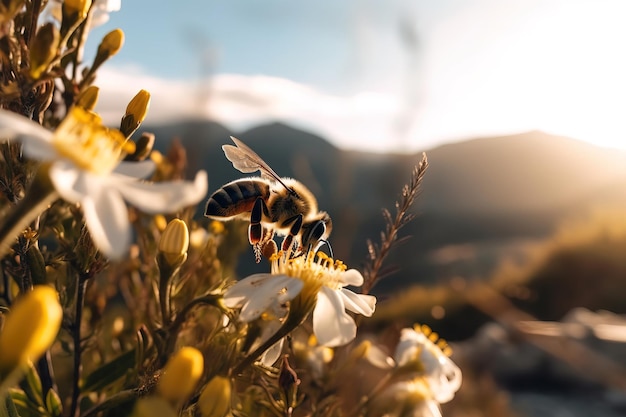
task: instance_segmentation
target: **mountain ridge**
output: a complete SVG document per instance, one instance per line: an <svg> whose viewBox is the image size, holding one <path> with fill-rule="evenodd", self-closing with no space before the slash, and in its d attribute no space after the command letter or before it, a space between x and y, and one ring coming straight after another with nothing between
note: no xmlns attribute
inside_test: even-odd
<svg viewBox="0 0 626 417"><path fill-rule="evenodd" d="M535 131L504 137L478 138L438 146L425 151L430 162L414 212L419 215L403 231L413 237L410 244L397 248L389 262L404 264L406 276L402 280L434 280L446 275L474 271L485 274L486 268L451 269L431 262L428 254L448 245L503 239L535 238L548 235L564 217L577 214L599 204L626 204L610 190L626 183L626 154L572 139ZM366 240L377 237L385 227L381 211L386 207L393 212L393 206L423 153L401 154L383 154L339 149L320 136L279 123L263 125L241 132L233 132L218 124L169 126L166 130L154 129L160 149L167 149L169 137L178 137L187 150L191 172L203 168L209 173L209 194L229 181L246 176L234 169L221 150L221 145L230 143L229 135L236 136L250 146L281 176L296 178L312 190L318 200L320 209L329 212L333 219L333 235L331 239L336 254L351 265L360 266L367 252ZM242 274L253 270L254 264L242 269Z"/></svg>

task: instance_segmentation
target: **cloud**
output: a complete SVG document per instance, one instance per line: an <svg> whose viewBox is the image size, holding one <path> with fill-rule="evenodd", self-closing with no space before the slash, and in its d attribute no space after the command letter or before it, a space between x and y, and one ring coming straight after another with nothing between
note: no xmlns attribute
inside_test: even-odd
<svg viewBox="0 0 626 417"><path fill-rule="evenodd" d="M217 121L238 132L261 123L280 121L320 134L341 148L368 150L388 150L396 116L400 105L396 96L375 92L363 92L347 96L333 95L299 83L277 77L219 74L207 79L183 81L162 79L144 74L137 67L101 69L96 83L101 89L98 110L108 124L117 124L129 100L141 89L148 90L152 96L150 111L145 123L155 125L179 120L204 118Z"/></svg>

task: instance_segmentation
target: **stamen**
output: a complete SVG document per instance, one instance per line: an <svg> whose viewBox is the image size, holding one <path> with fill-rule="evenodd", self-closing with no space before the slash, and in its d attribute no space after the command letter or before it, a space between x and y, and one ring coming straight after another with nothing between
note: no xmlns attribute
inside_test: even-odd
<svg viewBox="0 0 626 417"><path fill-rule="evenodd" d="M112 171L120 161L124 153L133 153L135 149L135 144L124 137L118 130L106 128L97 114L86 110L80 107L73 107L67 116L58 127L53 136L53 144L59 154L69 159L80 168L99 174L106 174Z"/></svg>
<svg viewBox="0 0 626 417"><path fill-rule="evenodd" d="M417 332L421 332L425 336L442 351L445 356L451 356L452 352L451 348L445 340L439 337L437 333L432 331L430 327L424 324L420 325L416 324L414 328Z"/></svg>

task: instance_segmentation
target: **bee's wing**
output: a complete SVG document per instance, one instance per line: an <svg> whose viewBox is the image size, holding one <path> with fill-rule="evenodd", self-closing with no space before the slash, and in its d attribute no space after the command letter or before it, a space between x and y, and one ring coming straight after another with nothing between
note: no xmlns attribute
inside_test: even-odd
<svg viewBox="0 0 626 417"><path fill-rule="evenodd" d="M227 159L232 162L233 166L238 170L244 173L251 173L256 171L260 171L262 176L280 183L286 188L289 189L283 182L279 175L254 151L237 138L231 136L231 138L236 145L237 146L227 145L223 145L222 148Z"/></svg>

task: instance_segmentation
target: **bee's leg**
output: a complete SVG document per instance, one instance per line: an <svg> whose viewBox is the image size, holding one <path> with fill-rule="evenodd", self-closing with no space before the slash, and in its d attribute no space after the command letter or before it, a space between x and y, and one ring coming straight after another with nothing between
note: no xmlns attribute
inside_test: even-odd
<svg viewBox="0 0 626 417"><path fill-rule="evenodd" d="M303 233L303 245L307 247L306 253L308 254L311 250L315 251L322 245L320 244L326 243L329 248L331 257L332 257L332 250L328 241L322 239L322 238L326 232L326 224L322 221L318 221L309 226Z"/></svg>
<svg viewBox="0 0 626 417"><path fill-rule="evenodd" d="M295 216L295 219L291 227L289 233L285 237L282 243L282 250L288 254L288 257L291 257L292 253L298 249L297 246L299 245L297 241L294 242L294 237L300 233L302 226L303 221L303 217L300 213L299 215ZM295 244L296 248L293 247Z"/></svg>
<svg viewBox="0 0 626 417"><path fill-rule="evenodd" d="M268 239L270 240L265 241L262 246L262 254L266 259L270 259L272 256L278 252L278 248L276 242L272 239Z"/></svg>
<svg viewBox="0 0 626 417"><path fill-rule="evenodd" d="M256 262L259 263L261 258L263 244L273 237L273 232L269 238L265 235L269 231L265 231L261 223L264 213L267 213L267 208L263 199L259 197L256 200L251 213L250 224L248 230L249 243L253 246Z"/></svg>
<svg viewBox="0 0 626 417"><path fill-rule="evenodd" d="M261 240L263 236L263 230L261 222L262 218L263 208L264 202L262 198L257 198L251 212L250 223L248 231L248 235L250 244L253 245L258 244Z"/></svg>

